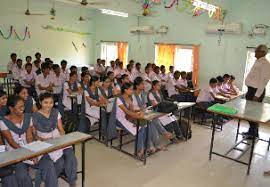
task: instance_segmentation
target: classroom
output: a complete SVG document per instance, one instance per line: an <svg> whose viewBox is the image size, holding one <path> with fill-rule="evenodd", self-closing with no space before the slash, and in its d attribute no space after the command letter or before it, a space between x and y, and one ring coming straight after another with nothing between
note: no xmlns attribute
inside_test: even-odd
<svg viewBox="0 0 270 187"><path fill-rule="evenodd" d="M266 187L270 185L270 23L270 0L93 0L0 0L0 187L180 187Z"/></svg>

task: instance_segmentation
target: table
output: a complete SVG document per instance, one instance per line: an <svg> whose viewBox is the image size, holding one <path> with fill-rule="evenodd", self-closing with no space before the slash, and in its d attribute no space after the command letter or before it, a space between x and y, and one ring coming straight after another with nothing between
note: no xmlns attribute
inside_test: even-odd
<svg viewBox="0 0 270 187"><path fill-rule="evenodd" d="M85 142L93 138L91 137L93 136L78 132L74 132L74 133L67 134L58 138L52 139L44 142L48 143L53 145L52 146L48 148L41 151L35 152L29 150L25 148L21 148L6 152L0 153L0 167L3 167L14 164L34 158L54 151L73 145L80 143L81 143L82 148L81 153L82 160L81 161L82 167L82 171L76 172L82 174L82 187L86 186L85 185Z"/></svg>
<svg viewBox="0 0 270 187"><path fill-rule="evenodd" d="M252 101L248 101L243 99L236 99L231 101L224 104L223 103L224 106L234 108L238 110L239 111L235 114L231 115L220 112L218 112L212 111L208 109L207 111L213 113L213 115L217 114L229 117L236 119L238 119L238 125L236 137L235 141L236 143L233 147L228 150L225 154L221 154L213 151L213 146L215 134L215 116L213 119L213 124L211 141L210 146L209 160L213 159L212 158L212 154L223 157L248 166L247 173L247 175L249 175L255 144L255 137L252 137L251 150L248 163L227 156L231 151L235 150L242 151L243 153L247 152L236 147L242 143L249 145L251 145L250 144L243 142L248 139L245 138L238 142L239 129L241 120L243 120L251 122L255 122L261 124L266 124L269 122L270 118L270 113L269 115L270 108L270 104L256 102ZM269 141L264 140L260 139L260 140L268 142L268 149L269 147Z"/></svg>
<svg viewBox="0 0 270 187"><path fill-rule="evenodd" d="M219 95L216 96L217 99L222 101L227 102L233 100L234 100L243 96L247 93L243 92L239 92L239 94L237 95L229 95L232 97L229 98Z"/></svg>

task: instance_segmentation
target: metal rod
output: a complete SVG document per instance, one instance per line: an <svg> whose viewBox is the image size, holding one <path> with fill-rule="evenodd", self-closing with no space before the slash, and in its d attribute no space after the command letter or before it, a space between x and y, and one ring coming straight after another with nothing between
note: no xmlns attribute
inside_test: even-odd
<svg viewBox="0 0 270 187"><path fill-rule="evenodd" d="M215 116L213 113L213 117L212 124L213 122L212 126L213 124L212 133L211 142L210 147L209 160L213 159L212 158L212 153L214 140L215 132Z"/></svg>
<svg viewBox="0 0 270 187"><path fill-rule="evenodd" d="M239 131L240 125L240 120L239 118L238 123L237 130L235 142L239 141L238 140Z"/></svg>
<svg viewBox="0 0 270 187"><path fill-rule="evenodd" d="M214 154L227 159L232 160L239 163L246 165L247 165L249 164L239 160L237 160L227 156L221 154L216 152L212 152L212 154Z"/></svg>
<svg viewBox="0 0 270 187"><path fill-rule="evenodd" d="M255 138L257 137L253 136L252 137L252 143L251 148L249 161L248 166L247 175L249 175L251 166L252 159L253 157L253 153L255 145Z"/></svg>
<svg viewBox="0 0 270 187"><path fill-rule="evenodd" d="M82 142L82 164L81 162L82 166L82 187L86 186L85 185L85 142Z"/></svg>

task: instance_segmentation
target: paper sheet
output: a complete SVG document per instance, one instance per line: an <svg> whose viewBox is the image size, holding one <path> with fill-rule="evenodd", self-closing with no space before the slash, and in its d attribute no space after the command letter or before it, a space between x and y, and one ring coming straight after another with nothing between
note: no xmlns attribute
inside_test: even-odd
<svg viewBox="0 0 270 187"><path fill-rule="evenodd" d="M40 141L36 141L34 142L33 142L29 144L24 145L23 147L29 150L34 152L38 152L48 148L52 146L53 145L45 142Z"/></svg>

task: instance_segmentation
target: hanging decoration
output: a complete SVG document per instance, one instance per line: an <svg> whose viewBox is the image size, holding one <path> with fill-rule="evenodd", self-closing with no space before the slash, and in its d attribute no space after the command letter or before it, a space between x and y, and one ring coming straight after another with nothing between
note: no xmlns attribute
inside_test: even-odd
<svg viewBox="0 0 270 187"><path fill-rule="evenodd" d="M192 13L193 15L193 8L192 1L190 0L183 0L176 6L176 10L181 13L183 12Z"/></svg>
<svg viewBox="0 0 270 187"><path fill-rule="evenodd" d="M21 41L23 41L28 37L30 40L30 32L28 27L25 28L24 36L22 37L19 36L14 27L15 26L10 26L10 27L9 33L6 37L0 28L0 35L3 39L7 40L11 38L13 33L14 33L15 39L17 39Z"/></svg>
<svg viewBox="0 0 270 187"><path fill-rule="evenodd" d="M155 6L153 5L157 5L161 4L161 0L143 0L142 3L143 12L142 15L145 16L149 16L151 13L151 9L150 11L151 7Z"/></svg>
<svg viewBox="0 0 270 187"><path fill-rule="evenodd" d="M86 44L84 43L81 45L85 48L86 48Z"/></svg>
<svg viewBox="0 0 270 187"><path fill-rule="evenodd" d="M59 27L55 27L51 25L45 25L47 26L42 26L43 29L56 31L61 32L67 32L80 35L83 36L91 35L91 33L87 32L83 32L77 31L70 29Z"/></svg>
<svg viewBox="0 0 270 187"><path fill-rule="evenodd" d="M72 44L74 48L76 51L77 53L78 51L78 49L74 42L72 40Z"/></svg>
<svg viewBox="0 0 270 187"><path fill-rule="evenodd" d="M178 6L179 2L179 0L173 0L168 6L166 3L166 1L164 1L164 8L169 9L173 7L174 5Z"/></svg>

